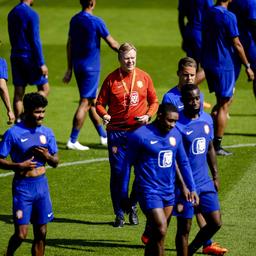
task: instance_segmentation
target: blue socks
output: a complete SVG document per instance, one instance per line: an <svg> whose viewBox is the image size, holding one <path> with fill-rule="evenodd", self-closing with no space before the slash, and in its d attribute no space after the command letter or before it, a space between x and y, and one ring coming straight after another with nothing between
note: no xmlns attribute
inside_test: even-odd
<svg viewBox="0 0 256 256"><path fill-rule="evenodd" d="M71 132L70 139L73 144L74 143L76 142L80 131L81 130L74 128L73 127Z"/></svg>
<svg viewBox="0 0 256 256"><path fill-rule="evenodd" d="M105 129L104 129L103 125L97 125L97 127L96 128L98 133L100 137L102 137L106 138L107 136Z"/></svg>

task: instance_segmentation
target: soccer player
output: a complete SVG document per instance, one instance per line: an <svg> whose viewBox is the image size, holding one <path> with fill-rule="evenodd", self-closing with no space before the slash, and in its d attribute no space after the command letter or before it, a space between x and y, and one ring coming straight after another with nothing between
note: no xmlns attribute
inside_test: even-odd
<svg viewBox="0 0 256 256"><path fill-rule="evenodd" d="M153 123L140 127L129 135L128 140L127 158L130 165L134 165L135 174L135 178L140 206L147 219L147 223L151 226L151 236L145 247L145 255L149 255L160 256L164 255L164 245L168 224L170 220L175 200L175 192L174 194L176 175L176 160L179 165L182 174L190 192L189 199L194 199L194 195L195 187L190 166L183 145L181 135L175 126L175 124L179 117L176 107L171 104L161 104L158 110L156 119Z"/></svg>
<svg viewBox="0 0 256 256"><path fill-rule="evenodd" d="M39 24L39 16L31 7L33 3L33 0L21 0L20 3L13 8L8 15L8 29L11 48L11 65L14 88L14 93L13 106L16 119L18 122L23 109L22 101L25 91L25 89L28 84L33 85L37 85L37 89L39 93L46 97L49 93L48 73L48 69L45 63L42 51L42 47L40 39Z"/></svg>
<svg viewBox="0 0 256 256"><path fill-rule="evenodd" d="M100 75L100 41L102 37L109 46L112 49L117 52L120 44L112 38L103 20L92 14L96 4L96 0L79 0L82 7L82 11L73 16L70 22L69 35L67 45L67 61L68 67L62 82L69 83L72 76L72 72L73 68L80 95L80 99L78 107L73 118L73 124L71 133L67 145L67 149L82 150L88 150L89 147L80 144L77 139L86 117L87 111L100 137L101 144L107 145L107 136L100 119L95 110L95 101Z"/></svg>
<svg viewBox="0 0 256 256"><path fill-rule="evenodd" d="M256 4L256 0L234 0L230 3L229 8L229 10L235 14L237 19L240 36L239 37L244 48L246 53L246 55L255 74L256 72L256 7L255 9ZM256 79L254 76L253 85L253 91L256 98Z"/></svg>
<svg viewBox="0 0 256 256"><path fill-rule="evenodd" d="M121 192L122 188L122 184L127 184L125 193L128 195L128 191L130 172L130 167L122 168L127 149L127 137L130 132L149 122L151 117L157 112L158 105L158 101L152 80L148 74L142 70L136 67L137 50L131 43L125 43L120 46L118 56L120 67L108 75L103 84L97 99L96 106L97 113L102 117L105 124L107 124L108 144L109 157L111 172L110 184L112 201L114 212L116 216L114 224L115 227L122 227L124 224L124 212L121 203L122 197ZM131 198L131 205L129 218L130 224L138 224L136 209L136 197L132 189ZM127 179L124 181L124 176Z"/></svg>
<svg viewBox="0 0 256 256"><path fill-rule="evenodd" d="M8 70L6 60L2 58L0 58L0 94L3 102L6 108L7 112L8 119L9 119L7 123L10 124L11 124L15 121L15 117L11 106L9 94L6 81L8 80Z"/></svg>
<svg viewBox="0 0 256 256"><path fill-rule="evenodd" d="M192 255L208 240L221 228L221 218L219 201L217 192L219 188L219 179L217 166L216 155L213 144L213 122L211 117L209 114L200 111L200 92L198 87L193 84L187 84L181 90L183 105L184 103L184 110L180 114L176 126L181 133L185 150L189 160L196 188L196 191L199 197L199 205L195 207L195 213L201 213L204 217L206 224L200 230L188 248L188 238L194 212L194 208L191 202L187 202L178 196L176 200L176 209L175 214L177 217L177 228L176 241L177 255ZM227 252L227 248L222 248L218 246L212 246L208 247L203 247L203 254L222 255ZM211 172L212 180L208 173L208 166Z"/></svg>
<svg viewBox="0 0 256 256"><path fill-rule="evenodd" d="M233 0L217 0L216 5L208 9L203 23L202 42L202 65L204 69L209 89L210 92L214 92L216 97L216 116L214 116L214 145L217 155L227 156L233 154L223 149L221 145L222 140L227 123L227 115L234 91L235 79L234 52L236 51L242 62L245 66L247 75L249 80L254 80L254 74L250 66L244 51L244 49L239 39L239 35L236 18L234 14L227 10L228 5Z"/></svg>
<svg viewBox="0 0 256 256"><path fill-rule="evenodd" d="M162 103L171 103L177 108L179 112L183 110L184 106L183 102L181 100L181 90L184 85L190 83L195 83L196 79L196 75L197 65L196 61L193 58L189 57L185 57L181 59L180 60L178 64L178 69L177 74L179 79L178 84L172 88L166 93L164 95L162 101ZM204 97L202 93L200 93L201 101L201 108L203 111L203 101Z"/></svg>
<svg viewBox="0 0 256 256"><path fill-rule="evenodd" d="M181 58L178 64L178 69L177 73L179 78L179 82L177 86L176 86L171 89L164 95L162 103L171 103L175 106L176 106L179 112L182 112L184 109L184 104L181 98L181 91L184 86L187 86L187 84L191 84L195 83L196 77L197 64L195 60L194 59L189 57ZM215 243L211 240L209 240L205 242L204 247L205 249L210 250L213 246L213 248L218 247L217 243ZM199 214L196 215L198 224L202 228L206 223L203 217ZM203 112L203 95L200 91L200 112L204 113ZM142 241L145 240L144 236L146 236L147 230L145 230L145 232L143 236L142 237Z"/></svg>
<svg viewBox="0 0 256 256"><path fill-rule="evenodd" d="M179 0L178 11L179 11L178 16L178 22L181 35L183 40L182 45L183 50L185 51L188 57L195 59L198 65L198 69L196 83L198 84L205 79L205 75L203 69L200 69L201 58L202 40L202 25L203 17L205 13L208 8L214 5L214 0Z"/></svg>
<svg viewBox="0 0 256 256"><path fill-rule="evenodd" d="M30 93L25 95L23 100L24 110L24 114L21 121L10 128L5 133L3 139L0 144L0 168L14 171L13 185L12 189L13 193L13 212L14 226L15 230L9 241L6 256L12 256L21 244L27 238L29 222L33 223L33 228L34 238L32 246L32 255L39 256L44 256L47 227L47 223L53 219L53 214L47 179L45 174L46 170L45 165L47 164L53 167L57 167L58 163L57 146L55 138L52 130L42 125L45 114L45 109L48 103L45 97L37 93ZM12 160L6 159L9 154Z"/></svg>

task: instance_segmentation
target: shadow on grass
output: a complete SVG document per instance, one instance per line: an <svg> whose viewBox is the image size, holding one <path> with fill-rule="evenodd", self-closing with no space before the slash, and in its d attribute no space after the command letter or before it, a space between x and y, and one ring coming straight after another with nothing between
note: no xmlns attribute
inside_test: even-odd
<svg viewBox="0 0 256 256"><path fill-rule="evenodd" d="M12 215L0 215L0 220L1 222L5 222L7 224L13 224L13 219Z"/></svg>
<svg viewBox="0 0 256 256"><path fill-rule="evenodd" d="M254 133L235 133L225 132L225 135L230 136L239 136L252 137L256 137L256 134Z"/></svg>
<svg viewBox="0 0 256 256"><path fill-rule="evenodd" d="M54 218L53 222L60 223L73 223L77 224L94 225L111 225L112 227L113 223L114 222L104 222L88 221L74 219L62 218Z"/></svg>

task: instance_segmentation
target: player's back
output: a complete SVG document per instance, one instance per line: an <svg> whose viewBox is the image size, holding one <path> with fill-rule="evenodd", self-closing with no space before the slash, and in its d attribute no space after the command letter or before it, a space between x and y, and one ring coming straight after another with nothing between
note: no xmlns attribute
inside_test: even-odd
<svg viewBox="0 0 256 256"><path fill-rule="evenodd" d="M181 12L187 17L188 21L188 26L190 26L192 28L196 28L200 30L201 30L202 26L203 15L208 8L214 4L213 0L180 0L179 3L179 11Z"/></svg>
<svg viewBox="0 0 256 256"><path fill-rule="evenodd" d="M233 70L234 67L233 62L233 58L234 50L232 44L232 38L239 36L237 25L236 18L234 14L230 12L225 8L221 6L214 6L208 10L204 20L203 27L203 33L202 56L202 67L207 68L218 70Z"/></svg>
<svg viewBox="0 0 256 256"><path fill-rule="evenodd" d="M23 3L20 3L12 9L8 15L8 29L10 41L12 48L12 55L22 56L26 57L32 55L33 41L34 26L33 22L37 22L38 16L34 10L30 7Z"/></svg>

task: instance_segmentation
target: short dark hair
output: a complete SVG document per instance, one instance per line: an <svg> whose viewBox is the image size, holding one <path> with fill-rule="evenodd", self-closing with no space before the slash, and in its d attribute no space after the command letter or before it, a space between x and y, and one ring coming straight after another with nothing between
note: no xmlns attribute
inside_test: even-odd
<svg viewBox="0 0 256 256"><path fill-rule="evenodd" d="M184 84L181 89L181 94L182 98L186 98L188 94L188 92L192 91L193 90L198 89L199 91L199 87L195 84L189 83L185 84Z"/></svg>
<svg viewBox="0 0 256 256"><path fill-rule="evenodd" d="M162 103L161 105L160 103L157 113L158 115L161 114L165 116L166 114L170 112L174 112L178 113L178 111L176 107L177 106L172 105L174 104L168 103Z"/></svg>
<svg viewBox="0 0 256 256"><path fill-rule="evenodd" d="M195 67L193 68L197 69L197 63L193 58L189 57L185 57L181 59L180 60L178 64L178 71L180 71L184 69L184 67Z"/></svg>
<svg viewBox="0 0 256 256"><path fill-rule="evenodd" d="M44 108L48 105L48 101L45 97L40 94L36 92L32 92L32 93L25 94L24 98L23 99L24 112L29 112L41 107Z"/></svg>
<svg viewBox="0 0 256 256"><path fill-rule="evenodd" d="M90 7L93 3L93 0L80 0L80 4L81 4L83 9Z"/></svg>

